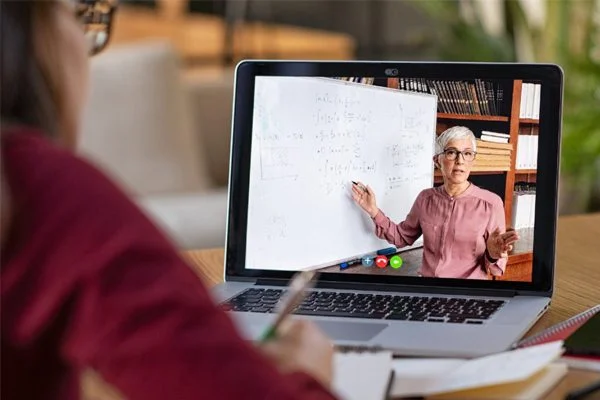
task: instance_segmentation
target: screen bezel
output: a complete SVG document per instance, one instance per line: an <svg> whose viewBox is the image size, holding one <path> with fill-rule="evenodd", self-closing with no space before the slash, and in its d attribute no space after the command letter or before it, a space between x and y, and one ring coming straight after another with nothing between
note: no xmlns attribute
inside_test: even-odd
<svg viewBox="0 0 600 400"><path fill-rule="evenodd" d="M266 279L284 284L295 272L251 269L245 269L245 263L251 139L254 96L254 82L256 76L301 76L328 77L351 76L388 78L397 71L397 76L450 80L473 79L517 79L541 82L539 133L545 137L538 145L538 164L536 182L536 194L532 282L389 276L361 274L327 273L319 274L320 285L335 284L350 288L360 288L366 285L378 285L406 287L469 289L495 289L548 295L552 293L555 261L558 180L559 172L563 85L563 71L559 66L551 64L482 63L426 62L310 61L272 61L252 60L240 62L236 67L234 91L227 228L225 255L225 277L227 281Z"/></svg>

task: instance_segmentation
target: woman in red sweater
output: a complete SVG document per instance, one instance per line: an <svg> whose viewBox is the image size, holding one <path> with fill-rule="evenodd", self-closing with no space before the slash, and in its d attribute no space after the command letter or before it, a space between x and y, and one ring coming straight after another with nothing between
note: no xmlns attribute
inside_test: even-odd
<svg viewBox="0 0 600 400"><path fill-rule="evenodd" d="M88 46L99 50L107 38L101 33L87 42L81 22L74 18L75 10L64 1L0 1L1 53L1 232L1 374L3 399L79 399L79 375L84 368L93 368L129 399L151 400L180 399L331 399L332 346L311 323L291 323L278 339L259 349L241 339L227 315L213 304L205 287L169 243L118 188L93 167L72 153L86 91ZM101 10L100 28L106 31L112 10L112 0L80 0L81 11Z"/></svg>

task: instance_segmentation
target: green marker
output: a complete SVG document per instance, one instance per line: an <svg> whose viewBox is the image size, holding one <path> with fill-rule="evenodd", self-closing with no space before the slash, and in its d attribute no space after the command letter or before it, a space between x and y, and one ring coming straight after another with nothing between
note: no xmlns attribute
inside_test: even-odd
<svg viewBox="0 0 600 400"><path fill-rule="evenodd" d="M395 269L399 269L402 265L403 263L403 261L401 257L397 255L396 255L392 257L391 258L389 262L391 267Z"/></svg>

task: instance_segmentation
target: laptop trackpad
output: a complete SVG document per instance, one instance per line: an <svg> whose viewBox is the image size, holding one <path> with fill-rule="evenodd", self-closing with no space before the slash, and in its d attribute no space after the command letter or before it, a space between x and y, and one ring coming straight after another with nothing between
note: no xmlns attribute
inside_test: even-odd
<svg viewBox="0 0 600 400"><path fill-rule="evenodd" d="M313 320L324 332L331 339L334 341L369 341L387 327L387 324L369 323L358 323L334 321Z"/></svg>

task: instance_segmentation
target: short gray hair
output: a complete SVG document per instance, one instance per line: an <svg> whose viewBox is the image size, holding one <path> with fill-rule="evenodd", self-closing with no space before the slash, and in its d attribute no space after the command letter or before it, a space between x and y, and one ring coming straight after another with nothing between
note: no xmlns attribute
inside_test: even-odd
<svg viewBox="0 0 600 400"><path fill-rule="evenodd" d="M469 128L462 126L455 126L446 130L440 134L437 138L435 142L435 155L439 154L443 152L449 142L456 139L470 139L472 143L472 150L476 151L476 138L473 132Z"/></svg>

